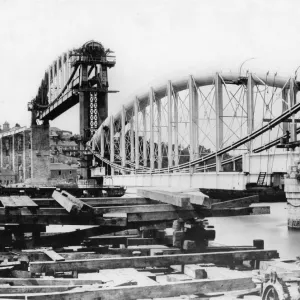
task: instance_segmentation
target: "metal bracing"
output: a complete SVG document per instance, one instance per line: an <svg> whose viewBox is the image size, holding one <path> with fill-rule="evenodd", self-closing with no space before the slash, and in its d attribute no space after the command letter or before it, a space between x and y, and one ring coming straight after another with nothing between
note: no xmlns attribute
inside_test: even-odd
<svg viewBox="0 0 300 300"><path fill-rule="evenodd" d="M223 97L222 84L221 79L218 73L216 74L215 83L215 101L216 121L216 152L217 152L222 149L223 141ZM221 160L222 160L221 156L217 155L216 156L216 172L218 172L222 171L222 167Z"/></svg>
<svg viewBox="0 0 300 300"><path fill-rule="evenodd" d="M114 163L114 157L115 153L114 148L114 117L113 114L110 118L110 162L113 163ZM114 168L111 168L111 175L114 175Z"/></svg>

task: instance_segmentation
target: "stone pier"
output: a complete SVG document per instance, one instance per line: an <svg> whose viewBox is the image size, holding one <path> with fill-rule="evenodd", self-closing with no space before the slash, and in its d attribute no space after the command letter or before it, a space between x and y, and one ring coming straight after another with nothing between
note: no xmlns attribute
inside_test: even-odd
<svg viewBox="0 0 300 300"><path fill-rule="evenodd" d="M34 125L29 128L23 127L3 128L0 133L0 166L1 170L5 170L5 173L9 172L14 175L15 180L13 181L2 180L0 171L0 179L2 183L17 183L40 184L46 184L50 176L50 162L49 158L50 152L49 129L49 125Z"/></svg>
<svg viewBox="0 0 300 300"><path fill-rule="evenodd" d="M300 168L299 153L290 153L290 165L288 168L288 173L285 179L285 191L287 200L288 216L288 227L292 229L300 229Z"/></svg>

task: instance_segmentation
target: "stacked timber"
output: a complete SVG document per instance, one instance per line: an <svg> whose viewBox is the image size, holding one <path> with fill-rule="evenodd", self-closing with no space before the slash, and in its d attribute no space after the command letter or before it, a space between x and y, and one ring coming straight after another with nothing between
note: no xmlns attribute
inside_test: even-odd
<svg viewBox="0 0 300 300"><path fill-rule="evenodd" d="M113 248L107 247L105 253L69 251L71 249L58 249L44 248L19 251L12 253L6 252L0 254L0 298L35 299L146 299L187 296L199 300L203 294L220 293L214 296L221 300L224 295L233 299L252 293L259 299L260 290L254 283L250 270L254 267L245 267L249 262L254 261L264 262L278 257L277 251L271 250L263 250L250 246L244 250L224 251L224 246L215 252L195 253L182 252L182 250L162 245L140 245L130 248ZM120 232L120 237L128 233ZM247 268L246 272L239 270ZM217 249L214 245L212 249Z"/></svg>
<svg viewBox="0 0 300 300"><path fill-rule="evenodd" d="M142 189L137 189L137 195L150 199L175 205L175 206L184 207L192 206L203 216L214 216L218 217L225 216L250 215L259 214L270 214L270 206L263 206L251 205L259 202L259 196L257 195L226 201L211 199L201 192L194 189L184 190L180 190L164 188L159 189L157 188L144 188Z"/></svg>

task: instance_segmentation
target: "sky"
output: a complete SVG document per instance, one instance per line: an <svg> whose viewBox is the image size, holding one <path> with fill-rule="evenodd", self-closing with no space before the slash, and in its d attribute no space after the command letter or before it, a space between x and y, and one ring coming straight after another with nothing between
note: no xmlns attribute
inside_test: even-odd
<svg viewBox="0 0 300 300"><path fill-rule="evenodd" d="M115 113L133 95L138 91L147 90L151 85L195 73L211 71L239 71L241 65L246 59L255 58L243 64L243 69L255 72L276 72L285 76L293 76L300 63L300 1L294 0L136 0L0 0L0 55L1 59L0 82L1 91L0 102L0 125L7 121L12 125L17 124L30 126L30 114L27 110L27 103L34 98L45 71L52 62L62 53L69 49L78 47L90 40L98 41L115 52L117 62L115 67L109 70L108 76L111 89L121 92L109 95L109 114ZM75 133L79 133L79 111L77 105L62 116L51 122L51 126L55 126Z"/></svg>

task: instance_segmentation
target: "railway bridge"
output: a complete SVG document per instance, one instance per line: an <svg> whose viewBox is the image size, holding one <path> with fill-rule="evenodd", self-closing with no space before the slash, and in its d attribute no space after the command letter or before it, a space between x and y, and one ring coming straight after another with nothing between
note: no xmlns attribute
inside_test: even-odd
<svg viewBox="0 0 300 300"><path fill-rule="evenodd" d="M248 184L255 183L272 185L282 189L284 184L284 174L291 173L297 178L298 144L297 140L300 104L298 98L300 83L295 76L285 77L267 72L258 74L254 72L241 70L237 73L216 72L204 73L200 70L195 74L184 74L177 78L168 78L159 85L146 87L144 92L124 100L119 110L108 116L108 94L118 92L109 89L108 78L108 70L116 65L116 60L111 51L98 42L91 41L78 48L63 53L46 70L35 98L27 106L32 115L30 127L18 128L0 134L0 165L20 173L19 181L47 182L49 175L49 122L53 120L75 105L79 103L81 167L81 179L87 184L98 178L104 179L104 184L113 184L131 186L159 186L175 188L201 188L243 190Z"/></svg>

